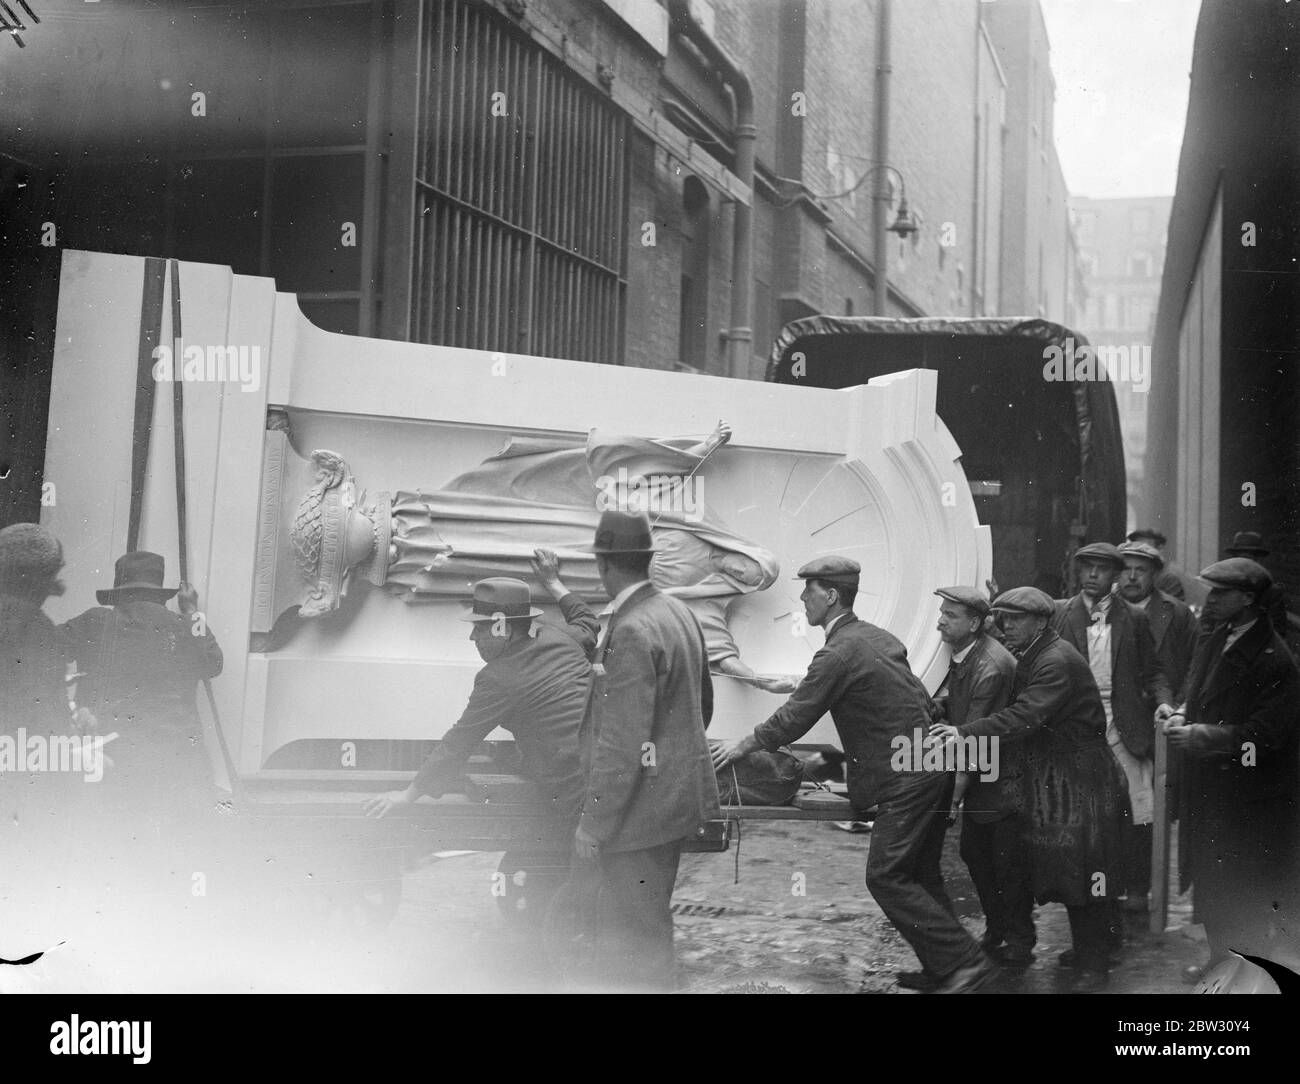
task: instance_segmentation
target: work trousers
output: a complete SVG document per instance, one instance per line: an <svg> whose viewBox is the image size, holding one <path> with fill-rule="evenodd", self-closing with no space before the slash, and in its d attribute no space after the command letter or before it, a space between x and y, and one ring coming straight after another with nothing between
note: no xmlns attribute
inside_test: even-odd
<svg viewBox="0 0 1300 1084"><path fill-rule="evenodd" d="M1079 970L1109 972L1108 958L1114 947L1113 934L1113 906L1110 900L1102 899L1082 905L1065 905L1071 929L1076 966Z"/></svg>
<svg viewBox="0 0 1300 1084"><path fill-rule="evenodd" d="M924 971L940 979L983 960L979 946L960 924L942 882L940 860L953 784L953 775L942 773L918 773L901 776L898 789L879 805L871 835L866 871L866 886L887 917L916 953Z"/></svg>
<svg viewBox="0 0 1300 1084"><path fill-rule="evenodd" d="M601 853L597 941L595 959L598 979L618 988L655 992L671 992L678 987L671 900L679 865L683 840L677 840L641 850Z"/></svg>
<svg viewBox="0 0 1300 1084"><path fill-rule="evenodd" d="M1153 829L1151 824L1132 824L1126 817L1121 830L1126 886L1129 896L1148 895L1151 889Z"/></svg>
<svg viewBox="0 0 1300 1084"><path fill-rule="evenodd" d="M979 822L967 813L963 818L960 847L960 854L969 870L985 915L987 940L994 945L1004 942L1012 956L1027 956L1037 943L1033 915L1033 899L1028 848L1021 816L1013 814L991 822Z"/></svg>

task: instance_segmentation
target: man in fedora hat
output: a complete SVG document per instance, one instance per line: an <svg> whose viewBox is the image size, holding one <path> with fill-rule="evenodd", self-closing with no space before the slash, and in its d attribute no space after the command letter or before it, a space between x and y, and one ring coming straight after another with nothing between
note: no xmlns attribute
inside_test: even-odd
<svg viewBox="0 0 1300 1084"><path fill-rule="evenodd" d="M1055 601L1052 627L1087 660L1102 699L1111 751L1126 777L1131 813L1122 833L1127 857L1125 908L1135 912L1147 911L1151 874L1152 828L1154 812L1154 742L1157 711L1170 712L1174 696L1160 666L1146 613L1113 591L1125 560L1115 545L1097 542L1082 546L1074 555L1080 570L1081 591L1072 598Z"/></svg>
<svg viewBox="0 0 1300 1084"><path fill-rule="evenodd" d="M1062 966L1074 969L1073 991L1096 992L1109 980L1110 890L1119 875L1119 824L1124 802L1124 781L1106 743L1106 716L1088 662L1051 627L1054 610L1052 598L1034 587L1018 587L1002 592L992 606L1005 634L1005 645L1018 657L1011 704L1001 710L958 726L940 722L931 727L932 736L944 741L976 737L998 738L1000 745L1023 744L1024 778L1014 797L1023 813L1034 894L1039 903L1060 902L1067 907L1074 948L1062 956Z"/></svg>
<svg viewBox="0 0 1300 1084"><path fill-rule="evenodd" d="M1285 588L1273 577L1262 601L1264 612L1276 632L1285 640L1288 636L1287 605ZM1232 542L1224 550L1226 558L1239 557L1250 559L1263 567L1263 559L1271 554L1260 533L1252 531L1235 532Z"/></svg>
<svg viewBox="0 0 1300 1084"><path fill-rule="evenodd" d="M1211 967L1225 959L1230 950L1276 960L1300 950L1298 929L1300 901L1300 827L1297 822L1300 799L1300 672L1292 655L1263 612L1271 577L1261 565L1246 557L1233 557L1208 566L1198 577L1210 590L1204 607L1215 628L1198 646L1188 678L1186 702L1164 722L1171 747L1184 755L1184 775L1180 798L1179 867L1182 891L1194 888L1195 919L1205 924ZM1289 949L1279 941L1289 937Z"/></svg>
<svg viewBox="0 0 1300 1084"><path fill-rule="evenodd" d="M719 817L718 791L704 731L712 715L712 689L707 648L699 624L687 606L650 583L650 563L655 552L648 515L610 509L602 513L592 547L599 574L612 603L608 625L598 645L594 679L583 724L582 752L587 774L586 797L573 841L578 873L583 862L599 865L600 899L595 958L600 983L622 988L667 991L677 986L671 903L683 841L702 832L705 822Z"/></svg>
<svg viewBox="0 0 1300 1084"><path fill-rule="evenodd" d="M887 631L859 619L852 610L861 571L856 560L831 555L806 564L797 572L805 587L801 595L808 624L824 629L825 645L815 653L804 678L788 701L746 738L716 744L712 759L717 769L760 749L773 750L800 739L829 711L847 756L848 796L859 815L876 808L866 867L866 886L897 930L912 946L935 993L966 993L982 988L996 974L975 940L961 927L942 882L940 860L954 781L951 773L896 767L897 742L920 743L938 712L922 684L909 669L905 646Z"/></svg>
<svg viewBox="0 0 1300 1084"><path fill-rule="evenodd" d="M219 645L199 610L198 594L190 584L164 588L165 558L149 551L133 551L117 559L113 587L95 592L101 606L85 612L64 625L81 674L76 698L96 715L100 730L118 732L119 738L112 747L113 770L105 775L106 787L128 811L154 816L164 810L204 810L210 805L211 774L195 704L197 683L220 674L224 662ZM179 614L164 605L175 596Z"/></svg>
<svg viewBox="0 0 1300 1084"><path fill-rule="evenodd" d="M449 729L405 790L366 800L366 815L379 818L426 795L437 797L456 786L468 759L497 726L512 733L519 756L521 773L536 785L558 815L575 820L584 790L579 757L579 731L585 708L598 624L593 612L561 582L555 553L539 548L532 561L534 572L559 605L566 624L562 626L543 618L542 611L532 605L529 586L525 581L504 576L485 579L472 585L472 610L459 619L473 624L469 635L485 665L478 671L468 703L456 724Z"/></svg>

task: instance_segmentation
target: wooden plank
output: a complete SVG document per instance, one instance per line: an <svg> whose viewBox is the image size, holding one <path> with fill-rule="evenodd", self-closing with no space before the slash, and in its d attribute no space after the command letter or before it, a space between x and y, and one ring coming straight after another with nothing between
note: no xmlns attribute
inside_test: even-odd
<svg viewBox="0 0 1300 1084"><path fill-rule="evenodd" d="M739 820L779 820L824 821L862 820L846 803L846 808L834 809L829 808L811 809L801 809L793 806L757 807L727 807L722 811L725 818Z"/></svg>
<svg viewBox="0 0 1300 1084"><path fill-rule="evenodd" d="M1168 915L1169 852L1170 832L1167 785L1168 775L1168 738L1157 724L1155 740L1154 793L1152 847L1152 890L1149 902L1149 928L1152 933L1162 934L1166 927Z"/></svg>

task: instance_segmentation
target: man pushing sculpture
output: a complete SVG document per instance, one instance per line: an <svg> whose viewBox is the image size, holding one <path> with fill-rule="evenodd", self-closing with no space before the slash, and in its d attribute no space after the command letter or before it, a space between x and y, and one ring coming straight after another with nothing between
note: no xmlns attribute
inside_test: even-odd
<svg viewBox="0 0 1300 1084"><path fill-rule="evenodd" d="M501 452L435 490L381 494L367 505L358 501L348 465L333 452L313 452L318 481L300 504L291 532L300 569L313 588L299 613L307 618L336 609L349 569L356 565L369 579L409 601L464 597L467 583L495 576L530 580L535 549L551 549L564 561L566 585L583 599L606 599L593 555L584 551L604 510L645 511L650 515L656 549L650 581L691 608L703 628L711 667L774 692L791 692L790 681L756 675L743 663L727 622L727 610L740 596L768 588L780 572L774 554L733 532L712 513L704 499L704 463L732 437L729 425L721 423L700 443L687 438L649 439L590 431L584 444L561 438L511 437Z"/></svg>

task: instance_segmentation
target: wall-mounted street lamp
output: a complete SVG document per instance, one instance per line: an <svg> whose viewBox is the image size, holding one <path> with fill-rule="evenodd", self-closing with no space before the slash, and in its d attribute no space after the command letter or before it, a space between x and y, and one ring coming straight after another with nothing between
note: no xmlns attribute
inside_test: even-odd
<svg viewBox="0 0 1300 1084"><path fill-rule="evenodd" d="M855 190L872 174L882 171L891 172L898 177L900 195L897 216L892 224L886 227L888 232L892 232L903 238L919 231L919 227L910 211L907 200L903 175L896 168L889 165L874 166L865 172L854 186ZM890 201L890 195L886 187L882 186L875 198Z"/></svg>
<svg viewBox="0 0 1300 1084"><path fill-rule="evenodd" d="M919 226L908 205L904 178L899 170L887 163L869 167L848 189L826 194L813 192L800 180L778 176L776 180L803 192L805 197L817 200L829 200L845 198L858 190L872 175L882 175L882 183L878 184L873 200L882 201L876 216L876 238L873 271L875 278L875 315L886 315L887 264L886 233L891 232L903 239L919 231ZM893 198L888 185L883 182L883 174L891 173L897 177L899 197L897 214L891 224L883 225ZM789 206L798 200L800 196L787 196L779 206Z"/></svg>

